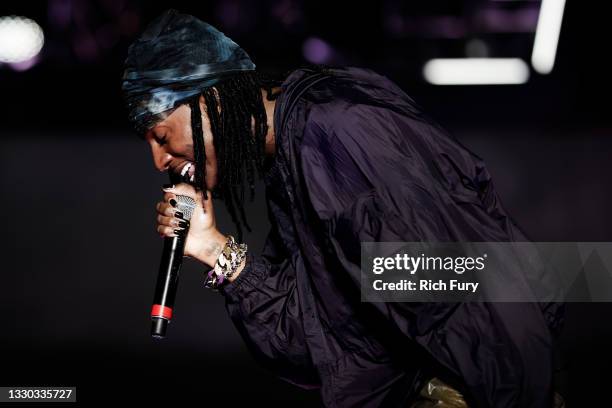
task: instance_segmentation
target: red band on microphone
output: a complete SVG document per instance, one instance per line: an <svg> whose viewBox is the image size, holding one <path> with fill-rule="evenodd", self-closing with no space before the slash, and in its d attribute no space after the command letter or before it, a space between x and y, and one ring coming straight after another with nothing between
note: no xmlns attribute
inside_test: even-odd
<svg viewBox="0 0 612 408"><path fill-rule="evenodd" d="M151 317L162 317L166 319L170 320L172 315L172 308L165 306L155 304L152 306Z"/></svg>

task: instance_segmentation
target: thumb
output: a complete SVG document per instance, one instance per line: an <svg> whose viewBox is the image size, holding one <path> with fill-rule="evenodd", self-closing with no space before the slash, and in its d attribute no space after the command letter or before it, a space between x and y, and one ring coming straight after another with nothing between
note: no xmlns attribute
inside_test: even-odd
<svg viewBox="0 0 612 408"><path fill-rule="evenodd" d="M192 197L195 201L196 195L195 188L189 184L185 183L179 183L179 184L168 186L167 184L163 189L164 192L171 193L177 195L182 195Z"/></svg>

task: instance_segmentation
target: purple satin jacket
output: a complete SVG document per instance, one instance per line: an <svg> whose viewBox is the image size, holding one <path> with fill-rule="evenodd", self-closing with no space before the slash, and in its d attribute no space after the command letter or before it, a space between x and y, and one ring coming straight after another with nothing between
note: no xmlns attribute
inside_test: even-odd
<svg viewBox="0 0 612 408"><path fill-rule="evenodd" d="M552 341L563 320L562 303L376 303L360 302L360 241L529 241L501 205L484 161L428 118L411 98L390 80L368 69L348 68L302 69L294 70L283 84L274 113L276 152L267 169L265 179L268 213L272 226L261 255L248 253L245 267L236 280L222 289L228 313L255 359L283 379L304 388L319 388L326 407L408 407L424 382L435 375L461 390L473 407L550 407L552 403Z"/></svg>

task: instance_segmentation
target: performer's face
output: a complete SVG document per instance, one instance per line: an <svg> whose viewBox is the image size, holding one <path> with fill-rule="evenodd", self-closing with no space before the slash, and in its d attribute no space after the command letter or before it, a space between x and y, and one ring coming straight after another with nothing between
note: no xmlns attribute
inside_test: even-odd
<svg viewBox="0 0 612 408"><path fill-rule="evenodd" d="M188 172L189 176L195 175L195 161L193 147L193 140L191 124L191 111L188 105L184 104L177 108L167 117L147 132L145 138L151 147L154 164L159 171L170 171L179 174L187 163L191 163L191 167ZM213 190L217 183L217 165L212 133L206 110L205 104L202 97L200 103L202 114L202 127L204 135L206 162L206 173L205 182L207 190Z"/></svg>

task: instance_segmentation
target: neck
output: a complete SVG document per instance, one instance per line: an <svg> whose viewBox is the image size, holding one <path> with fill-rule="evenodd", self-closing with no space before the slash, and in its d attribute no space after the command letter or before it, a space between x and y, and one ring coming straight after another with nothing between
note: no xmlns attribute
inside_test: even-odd
<svg viewBox="0 0 612 408"><path fill-rule="evenodd" d="M262 97L266 113L267 121L268 131L265 138L265 152L266 156L274 156L275 152L275 141L274 118L274 112L276 103L275 99L271 101L267 100L267 92L262 89ZM276 92L281 88L274 88L273 91Z"/></svg>

